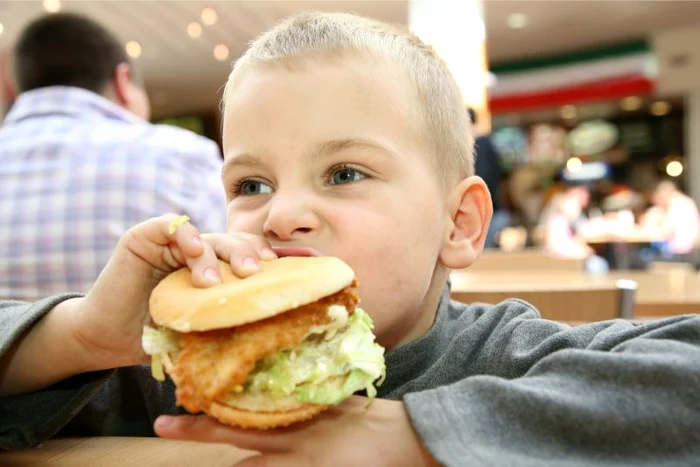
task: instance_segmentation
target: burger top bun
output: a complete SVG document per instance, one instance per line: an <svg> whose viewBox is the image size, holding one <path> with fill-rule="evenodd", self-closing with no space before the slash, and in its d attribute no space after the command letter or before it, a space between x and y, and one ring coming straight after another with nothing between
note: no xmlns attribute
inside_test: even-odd
<svg viewBox="0 0 700 467"><path fill-rule="evenodd" d="M354 279L354 271L340 259L332 257L286 257L269 261L260 261L262 271L242 280L233 274L228 263L220 261L222 284L206 288L196 288L191 281L191 270L183 268L169 275L158 284L151 295L149 304L151 317L156 324L181 332L204 331L232 327L268 318L284 312L319 300L350 286Z"/></svg>

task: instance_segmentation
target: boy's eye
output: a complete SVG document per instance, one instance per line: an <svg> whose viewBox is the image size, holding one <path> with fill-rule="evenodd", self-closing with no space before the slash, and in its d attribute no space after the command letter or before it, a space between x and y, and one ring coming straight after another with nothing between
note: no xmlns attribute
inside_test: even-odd
<svg viewBox="0 0 700 467"><path fill-rule="evenodd" d="M339 167L331 171L329 178L329 183L332 185L339 185L346 184L358 181L366 178L366 175L358 170L351 167Z"/></svg>
<svg viewBox="0 0 700 467"><path fill-rule="evenodd" d="M237 184L233 192L238 195L248 196L252 196L272 193L272 187L266 183L256 180L243 180Z"/></svg>

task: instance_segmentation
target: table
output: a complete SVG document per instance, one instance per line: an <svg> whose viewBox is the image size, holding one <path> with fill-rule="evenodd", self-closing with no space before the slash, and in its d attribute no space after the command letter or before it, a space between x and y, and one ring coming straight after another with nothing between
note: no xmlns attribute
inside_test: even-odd
<svg viewBox="0 0 700 467"><path fill-rule="evenodd" d="M611 265L614 269L625 270L630 268L631 264L630 249L630 245L645 245L662 240L645 230L637 228L628 230L622 233L606 232L583 236L587 243L593 245L600 245L609 244L611 249Z"/></svg>
<svg viewBox="0 0 700 467"><path fill-rule="evenodd" d="M635 299L635 317L660 317L691 313L700 313L700 274L676 271L653 273L642 271L615 271L602 276L592 276L582 272L560 271L509 271L481 273L471 273L467 272L456 272L451 275L453 293L470 292L550 291L555 292L564 290L581 292L608 287L614 287L618 280L631 280L639 284Z"/></svg>
<svg viewBox="0 0 700 467"><path fill-rule="evenodd" d="M679 270L675 271L645 272L641 271L613 271L607 276L614 279L631 279L638 283L638 289L636 297L635 317L660 317L694 313L700 313L700 274Z"/></svg>
<svg viewBox="0 0 700 467"><path fill-rule="evenodd" d="M94 438L71 438L50 440L36 448L26 450L9 452L0 452L0 464L4 467L112 467L135 466L158 467L189 467L193 466L210 467L229 467L241 460L255 454L229 445L200 443L168 440L158 438L96 437Z"/></svg>

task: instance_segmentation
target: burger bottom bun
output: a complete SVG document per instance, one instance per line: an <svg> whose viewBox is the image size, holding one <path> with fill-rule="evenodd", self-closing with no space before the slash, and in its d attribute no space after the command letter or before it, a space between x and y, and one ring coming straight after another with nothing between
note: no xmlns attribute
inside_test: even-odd
<svg viewBox="0 0 700 467"><path fill-rule="evenodd" d="M306 407L311 404L305 402L301 402L292 395L286 397L275 399L271 399L266 393L255 393L244 392L240 393L234 393L223 399L216 399L220 404L240 410L251 412L265 412L274 413L295 411ZM348 375L342 375L327 379L324 383L325 388L331 388L336 391L340 391Z"/></svg>
<svg viewBox="0 0 700 467"><path fill-rule="evenodd" d="M312 418L328 407L323 405L307 404L297 409L287 411L271 412L255 412L239 409L216 402L210 405L207 411L209 415L215 418L223 424L237 426L245 428L268 429L278 427L284 427L295 423L304 421Z"/></svg>

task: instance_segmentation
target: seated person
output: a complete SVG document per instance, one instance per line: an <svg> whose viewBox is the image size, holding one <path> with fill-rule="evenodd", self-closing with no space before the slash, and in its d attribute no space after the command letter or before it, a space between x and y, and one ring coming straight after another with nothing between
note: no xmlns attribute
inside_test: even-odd
<svg viewBox="0 0 700 467"><path fill-rule="evenodd" d="M20 92L0 131L0 298L31 300L66 291L87 292L109 259L120 236L135 224L166 212L186 213L202 230L224 230L225 197L218 187L222 162L218 147L213 141L182 129L149 123L149 103L142 79L129 59L120 40L91 19L67 13L47 15L34 20L21 32L13 51L16 80Z"/></svg>
<svg viewBox="0 0 700 467"><path fill-rule="evenodd" d="M698 396L700 389L700 316L681 316L639 327L622 320L573 327L540 319L534 307L515 299L495 305L460 303L450 300L449 272L470 266L482 251L492 209L485 183L473 175L469 129L460 91L444 63L417 38L377 22L348 15L313 13L291 18L260 37L234 66L224 96L224 186L228 195L228 234L202 235L189 223L170 233L171 216L146 221L124 235L106 268L87 295L64 294L32 304L6 303L0 311L0 449L34 446L53 436L153 436L230 443L262 453L245 465L403 466L446 465L695 465L700 459ZM346 261L356 272L363 307L373 317L378 342L386 348L387 377L371 407L363 396L355 396L303 425L263 432L226 427L203 415L177 415L172 383L154 381L139 342L143 324L148 318L147 300L155 284L172 270L188 265L194 282L204 287L218 282L216 257L225 258L239 277L256 273L256 261L283 247L309 247Z"/></svg>
<svg viewBox="0 0 700 467"><path fill-rule="evenodd" d="M653 206L646 211L641 223L642 228L651 236L656 237L660 240L653 242L652 248L642 251L642 259L647 261L660 260L686 260L691 252L695 249L700 235L700 216L696 202L691 198L680 191L672 181L662 181L657 187L652 196Z"/></svg>

